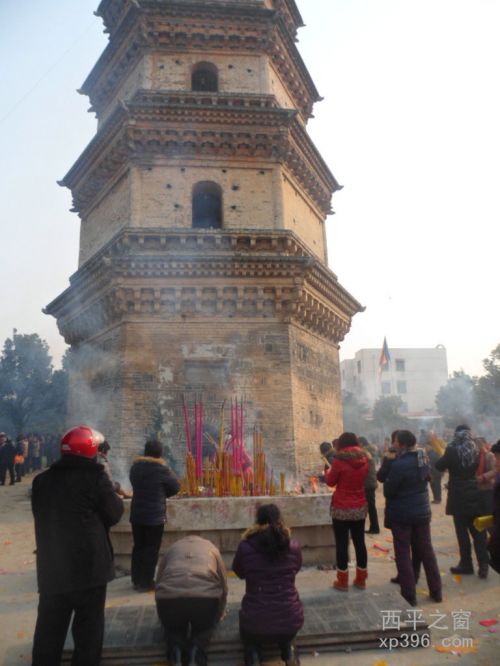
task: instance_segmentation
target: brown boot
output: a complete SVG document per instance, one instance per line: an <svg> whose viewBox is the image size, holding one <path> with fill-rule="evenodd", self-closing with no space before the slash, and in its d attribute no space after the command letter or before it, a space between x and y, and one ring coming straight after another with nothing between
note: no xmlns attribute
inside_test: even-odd
<svg viewBox="0 0 500 666"><path fill-rule="evenodd" d="M356 570L356 576L354 582L353 580L353 585L362 590L366 589L366 580L368 576L367 568L363 568L357 567Z"/></svg>
<svg viewBox="0 0 500 666"><path fill-rule="evenodd" d="M342 570L337 569L337 579L334 581L333 586L335 589L340 590L346 592L348 591L348 578L349 576L348 569Z"/></svg>

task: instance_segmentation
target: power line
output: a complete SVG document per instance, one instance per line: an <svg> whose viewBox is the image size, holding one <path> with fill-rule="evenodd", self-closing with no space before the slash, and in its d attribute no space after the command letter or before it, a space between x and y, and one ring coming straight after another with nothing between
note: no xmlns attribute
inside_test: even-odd
<svg viewBox="0 0 500 666"><path fill-rule="evenodd" d="M57 59L39 78L26 93L21 96L7 112L6 114L0 117L0 124L10 117L15 110L27 99L40 84L59 64L65 57L83 38L95 23L93 19L84 30Z"/></svg>

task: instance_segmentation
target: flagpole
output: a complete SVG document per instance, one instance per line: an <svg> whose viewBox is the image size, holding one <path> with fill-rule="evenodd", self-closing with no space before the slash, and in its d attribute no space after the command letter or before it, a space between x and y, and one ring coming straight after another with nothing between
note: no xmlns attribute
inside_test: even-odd
<svg viewBox="0 0 500 666"><path fill-rule="evenodd" d="M373 364L372 362L373 367L374 385L375 390L374 393L374 398L373 405L376 403L379 397L380 379L380 374L378 369L376 365L376 355L372 358Z"/></svg>

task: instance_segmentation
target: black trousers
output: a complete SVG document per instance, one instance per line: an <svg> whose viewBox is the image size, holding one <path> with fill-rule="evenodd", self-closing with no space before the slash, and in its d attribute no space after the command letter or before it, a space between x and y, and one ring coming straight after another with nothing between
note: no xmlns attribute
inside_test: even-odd
<svg viewBox="0 0 500 666"><path fill-rule="evenodd" d="M375 497L376 489L372 488L373 489L365 489L365 493L368 505L369 527L369 531L376 532L380 531L377 511L376 506L376 501Z"/></svg>
<svg viewBox="0 0 500 666"><path fill-rule="evenodd" d="M471 544L469 534L471 535L474 544L474 548L477 559L479 565L487 566L489 562L489 557L487 547L487 533L478 531L473 524L474 517L458 515L454 515L453 518L460 554L460 565L467 567L472 567L472 555Z"/></svg>
<svg viewBox="0 0 500 666"><path fill-rule="evenodd" d="M19 482L22 480L22 463L15 463L15 473L16 481Z"/></svg>
<svg viewBox="0 0 500 666"><path fill-rule="evenodd" d="M219 598L177 598L173 599L156 599L158 616L164 629L167 646L167 655L170 659L173 648L178 647L182 650L186 650L191 645L195 645L205 654L217 624L220 602Z"/></svg>
<svg viewBox="0 0 500 666"><path fill-rule="evenodd" d="M434 501L440 502L442 498L442 474L431 474L430 485Z"/></svg>
<svg viewBox="0 0 500 666"><path fill-rule="evenodd" d="M74 650L71 662L72 666L98 666L101 658L104 630L104 612L106 593L106 585L89 589L62 594L40 594L37 619L34 637L32 659L32 666L59 666L66 636L73 612L72 633L74 644Z"/></svg>
<svg viewBox="0 0 500 666"><path fill-rule="evenodd" d="M262 635L249 632L243 628L240 621L240 634L244 649L245 654L248 654L255 650L260 656L260 652L263 645L274 644L278 644L281 654L282 660L285 661L287 657L287 652L291 645L297 633L283 635L279 634Z"/></svg>
<svg viewBox="0 0 500 666"><path fill-rule="evenodd" d="M10 484L13 485L15 484L14 462L10 463L4 463L0 464L0 485L5 485L6 477L8 470L10 477Z"/></svg>
<svg viewBox="0 0 500 666"><path fill-rule="evenodd" d="M149 588L153 587L156 567L162 538L164 530L164 523L155 526L132 524L134 543L131 562L131 576L133 585L143 588Z"/></svg>
<svg viewBox="0 0 500 666"><path fill-rule="evenodd" d="M367 568L367 552L364 537L364 532L365 520L340 520L334 519L332 520L336 543L336 552L337 570L346 570L348 567L348 553L349 533L351 536L356 556L356 563L359 568Z"/></svg>

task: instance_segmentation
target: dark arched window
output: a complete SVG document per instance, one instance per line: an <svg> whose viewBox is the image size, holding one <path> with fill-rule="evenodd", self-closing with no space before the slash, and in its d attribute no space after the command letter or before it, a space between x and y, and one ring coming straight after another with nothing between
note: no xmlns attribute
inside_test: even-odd
<svg viewBox="0 0 500 666"><path fill-rule="evenodd" d="M219 185L210 181L201 181L196 184L193 189L192 202L192 227L204 229L213 228L222 228L222 191Z"/></svg>
<svg viewBox="0 0 500 666"><path fill-rule="evenodd" d="M195 65L192 71L192 91L203 91L218 92L218 73L217 69L213 64L206 62L200 62Z"/></svg>

